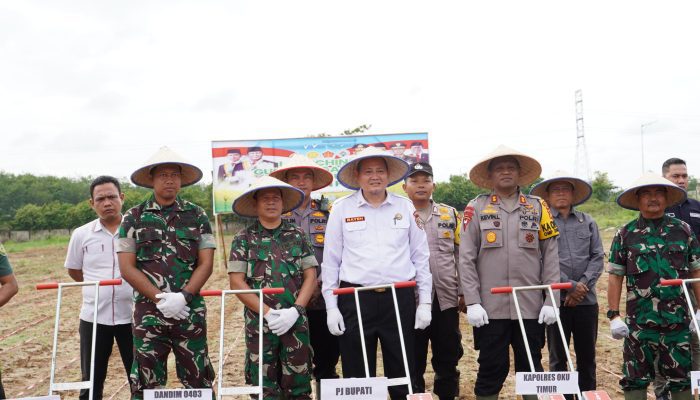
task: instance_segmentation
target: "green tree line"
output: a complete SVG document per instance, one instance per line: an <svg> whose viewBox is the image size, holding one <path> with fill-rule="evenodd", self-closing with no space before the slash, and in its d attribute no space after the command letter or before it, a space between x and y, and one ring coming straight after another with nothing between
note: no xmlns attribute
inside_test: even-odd
<svg viewBox="0 0 700 400"><path fill-rule="evenodd" d="M86 177L74 179L26 174L18 175L0 172L0 229L29 230L75 228L86 223L95 218L94 212L90 207L88 200L90 196L89 187L93 177ZM615 186L606 173L597 171L592 182L593 194L591 199L579 208L594 215L598 220L600 227L616 226L633 217L634 213L622 209L613 202L622 189ZM486 191L473 184L466 175L452 175L447 182L437 182L433 198L439 202L448 204L462 211L471 199ZM211 185L199 184L184 188L181 192L182 197L201 206L212 216L212 206ZM125 194L124 211L145 200L150 194L150 190L135 186L128 182L122 182L122 190ZM698 182L693 178L689 190L694 190ZM524 190L527 194L531 187L543 179L540 178L534 183ZM226 215L224 220L237 220L233 215Z"/></svg>
<svg viewBox="0 0 700 400"><path fill-rule="evenodd" d="M29 230L75 228L93 220L96 216L89 203L90 193L89 186L94 177L85 177L76 179L26 174L18 175L0 172L0 229ZM180 196L201 206L212 216L212 206L211 185L198 184L183 188ZM125 197L123 210L127 210L148 198L150 190L135 186L128 182L121 182L121 187Z"/></svg>

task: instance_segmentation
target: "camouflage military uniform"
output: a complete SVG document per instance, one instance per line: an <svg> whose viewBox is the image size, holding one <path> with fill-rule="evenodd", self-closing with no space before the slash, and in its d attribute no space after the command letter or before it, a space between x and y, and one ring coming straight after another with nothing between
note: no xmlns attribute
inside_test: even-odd
<svg viewBox="0 0 700 400"><path fill-rule="evenodd" d="M303 284L303 270L318 266L312 247L303 231L294 225L284 222L275 230L267 230L257 220L254 224L240 232L232 241L228 272L246 272L246 283L252 288L257 289L267 287L283 287L287 290L282 295L265 295L264 303L272 309L281 309L293 306ZM263 395L265 399L278 399L282 393L289 399L311 399L310 373L312 352L309 342L309 331L307 316L303 312L293 327L283 335L277 336L270 331L266 322L263 326ZM246 383L258 384L258 337L259 315L246 308L244 309L246 342L247 347L245 370Z"/></svg>
<svg viewBox="0 0 700 400"><path fill-rule="evenodd" d="M120 229L119 252L136 252L136 267L143 272L152 284L164 292L179 292L185 287L197 265L199 249L216 248L211 227L205 211L200 207L178 197L172 206L161 208L152 195L149 200L134 207L125 214ZM197 294L189 304L190 311L186 321L167 318L158 310L155 303L138 292L134 290L134 359L130 379L133 400L142 398L144 389L165 387L167 375L167 358L171 348L175 354L177 375L186 388L211 388L214 377L214 372L208 355L206 321L206 308L203 298Z"/></svg>
<svg viewBox="0 0 700 400"><path fill-rule="evenodd" d="M311 200L307 208L302 209L301 207L282 215L284 221L295 224L307 233L313 247L318 265L316 269L317 275L317 286L306 308L309 322L309 330L312 349L323 349L323 351L315 351L313 357L313 375L318 385L322 379L335 379L339 377L336 371L336 367L340 357L338 338L330 333L327 326L327 318L325 302L321 294L321 268L325 239L325 232L328 219L328 212L320 201Z"/></svg>
<svg viewBox="0 0 700 400"><path fill-rule="evenodd" d="M690 368L689 330L688 326L690 318L681 288L660 286L660 279L689 278L692 270L700 269L700 245L687 224L674 218L666 216L659 220L635 219L619 230L612 242L609 263L609 273L626 277L627 294L626 311L626 321L630 330L629 338L625 339L623 354L623 377L620 381L623 390L644 390L653 379L654 371L653 364L655 357L659 358L659 372L668 379L670 392L684 391L690 388L689 372Z"/></svg>

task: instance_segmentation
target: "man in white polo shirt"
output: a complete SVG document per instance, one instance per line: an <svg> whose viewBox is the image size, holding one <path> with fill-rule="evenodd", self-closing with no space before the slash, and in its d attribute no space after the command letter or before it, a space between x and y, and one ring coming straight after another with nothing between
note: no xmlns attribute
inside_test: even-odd
<svg viewBox="0 0 700 400"><path fill-rule="evenodd" d="M99 176L91 183L90 190L91 194L90 205L97 214L98 218L76 229L70 239L65 265L71 278L78 282L121 278L115 246L122 217L121 211L124 196L121 192L118 180L108 176ZM109 361L115 338L120 352L127 377L130 371L133 358L132 327L131 322L132 304L132 288L124 280L121 286L112 286L100 287L100 292L97 316L97 332L95 349L94 390L93 399L97 400L101 399ZM95 300L95 291L93 286L83 287L83 302L81 310L79 327L82 380L86 381L90 379L91 346ZM83 389L80 395L80 400L89 399L89 390Z"/></svg>
<svg viewBox="0 0 700 400"><path fill-rule="evenodd" d="M322 290L327 310L327 323L330 332L339 337L343 378L364 377L365 373L356 308L353 296L336 296L331 292L338 287L371 286L413 280L417 283L417 297L412 287L397 289L396 293L412 385L415 386L414 355L414 329L424 329L430 324L432 280L429 265L429 250L426 235L414 217L415 208L410 200L387 191L387 187L401 181L408 171L408 163L373 147L368 147L361 154L341 168L337 176L339 183L356 192L335 202L330 213L326 230L322 274ZM392 378L405 376L391 290L380 290L364 291L360 294L364 336L368 354L369 374L375 375L377 341L381 342L385 377ZM392 399L405 399L408 392L406 384L388 389Z"/></svg>

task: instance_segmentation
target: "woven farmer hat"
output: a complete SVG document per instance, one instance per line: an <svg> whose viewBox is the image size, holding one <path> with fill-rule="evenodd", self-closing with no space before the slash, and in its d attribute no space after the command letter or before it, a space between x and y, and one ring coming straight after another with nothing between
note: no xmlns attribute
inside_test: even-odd
<svg viewBox="0 0 700 400"><path fill-rule="evenodd" d="M383 158L386 162L388 170L388 186L391 186L403 179L409 169L408 163L400 158L388 154L384 151L376 147L371 146L366 148L354 158L346 164L338 171L337 176L338 181L344 186L349 189L358 190L359 188L355 173L357 167L362 160L373 158Z"/></svg>
<svg viewBox="0 0 700 400"><path fill-rule="evenodd" d="M236 214L247 217L257 217L256 203L255 194L260 190L271 188L279 188L282 194L283 206L282 214L295 209L300 206L304 198L304 193L300 190L282 181L270 176L262 176L254 181L252 185L240 196L233 202L232 209Z"/></svg>
<svg viewBox="0 0 700 400"><path fill-rule="evenodd" d="M518 151L503 145L500 145L484 158L479 161L469 172L469 179L478 186L485 189L492 189L492 185L488 175L488 167L490 162L495 159L500 157L509 156L513 157L518 161L520 168L520 174L518 182L519 186L523 187L528 185L535 181L541 174L541 166L539 162L533 158Z"/></svg>
<svg viewBox="0 0 700 400"><path fill-rule="evenodd" d="M156 167L165 164L173 164L178 165L181 169L181 187L185 187L196 183L202 178L203 174L201 170L192 164L183 157L170 149L166 146L162 147L144 163L144 166L135 171L131 176L131 181L136 185L148 188L153 188L153 178L150 172Z"/></svg>
<svg viewBox="0 0 700 400"><path fill-rule="evenodd" d="M282 165L276 170L270 173L269 175L279 180L286 182L287 180L286 173L291 170L304 168L313 170L314 179L312 191L315 191L325 187L331 184L333 180L333 176L332 173L323 168L308 157L298 154L294 154L282 163Z"/></svg>

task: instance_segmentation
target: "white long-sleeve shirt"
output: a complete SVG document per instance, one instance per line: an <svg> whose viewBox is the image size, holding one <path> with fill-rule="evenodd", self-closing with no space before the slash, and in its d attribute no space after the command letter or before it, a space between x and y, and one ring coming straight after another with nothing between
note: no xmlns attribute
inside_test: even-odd
<svg viewBox="0 0 700 400"><path fill-rule="evenodd" d="M403 281L416 280L420 303L431 303L432 278L429 267L429 249L425 233L417 224L414 217L415 208L409 199L388 192L385 200L380 206L375 208L364 199L360 190L336 201L331 210L326 228L324 254L322 268L323 294L327 309L337 308L337 297L331 292L339 286L340 281L366 286L386 284Z"/></svg>

